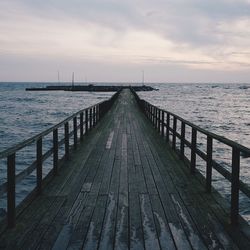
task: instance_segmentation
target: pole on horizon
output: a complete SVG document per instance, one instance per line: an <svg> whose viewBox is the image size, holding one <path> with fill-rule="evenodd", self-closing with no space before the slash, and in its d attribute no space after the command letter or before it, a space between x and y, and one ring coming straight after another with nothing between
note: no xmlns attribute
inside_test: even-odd
<svg viewBox="0 0 250 250"><path fill-rule="evenodd" d="M72 74L72 87L74 87L74 71Z"/></svg>
<svg viewBox="0 0 250 250"><path fill-rule="evenodd" d="M58 84L60 84L60 74L59 69L57 73L58 73Z"/></svg>
<svg viewBox="0 0 250 250"><path fill-rule="evenodd" d="M144 70L142 70L142 85L144 85Z"/></svg>

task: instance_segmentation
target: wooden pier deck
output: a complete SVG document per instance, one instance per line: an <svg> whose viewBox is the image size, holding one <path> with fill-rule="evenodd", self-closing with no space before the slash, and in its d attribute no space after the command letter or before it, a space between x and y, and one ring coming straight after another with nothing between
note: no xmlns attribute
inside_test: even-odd
<svg viewBox="0 0 250 250"><path fill-rule="evenodd" d="M56 178L45 187L42 194L35 199L32 203L17 219L15 228L7 231L0 237L0 249L130 249L250 249L249 230L246 224L244 231L241 226L231 227L228 217L227 205L221 206L221 198L214 190L211 195L206 193L198 178L191 176L185 165L173 153L170 148L154 129L140 110L130 90L123 90L118 99L96 128L90 132L72 156L70 160L66 162Z"/></svg>

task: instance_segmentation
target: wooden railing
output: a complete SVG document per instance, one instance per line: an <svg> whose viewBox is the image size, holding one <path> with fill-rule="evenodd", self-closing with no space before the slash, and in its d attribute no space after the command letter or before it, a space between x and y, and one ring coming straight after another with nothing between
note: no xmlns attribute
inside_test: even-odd
<svg viewBox="0 0 250 250"><path fill-rule="evenodd" d="M109 99L79 111L58 124L37 135L14 146L0 153L0 159L7 159L7 181L0 185L0 197L7 193L7 225L10 229L15 226L16 210L16 184L18 184L34 171L36 171L36 187L32 192L36 194L34 196L42 194L43 182L43 162L51 156L53 156L53 162L52 175L56 175L59 169L59 161L68 160L72 149L77 149L79 141L83 140L84 135L88 133L99 121L105 113L109 110L119 94L119 92L117 92ZM16 175L16 154L21 150L35 143L36 145L36 160L29 166ZM43 142L44 136L52 135L53 144L50 149L43 153ZM59 147L64 145L64 156L59 160ZM58 129L63 129L64 135L62 139L58 141ZM70 138L73 137L73 145L70 145ZM72 123L73 130L71 132L69 124Z"/></svg>
<svg viewBox="0 0 250 250"><path fill-rule="evenodd" d="M226 138L210 132L197 126L190 122L172 113L157 107L144 100L140 99L138 95L132 90L133 93L141 109L149 120L151 121L153 125L171 146L173 150L177 151L181 159L187 161L189 165L191 174L196 173L196 157L197 155L206 162L206 173L205 177L206 181L205 186L207 192L211 192L212 176L212 170L213 168L231 183L231 209L230 214L231 224L235 226L238 222L239 208L239 191L241 191L248 197L250 197L250 187L245 183L240 180L240 161L241 155L248 157L250 156L250 149L233 141ZM213 141L217 141L227 146L231 147L232 151L231 159L231 172L224 168L223 166L213 159ZM197 147L197 133L199 133L206 137L206 148L205 152ZM188 126L191 130L191 140L186 139L186 132ZM185 148L190 148L191 152L188 159L185 153ZM177 137L180 141L178 149L176 141ZM180 132L177 131L177 124L180 128Z"/></svg>

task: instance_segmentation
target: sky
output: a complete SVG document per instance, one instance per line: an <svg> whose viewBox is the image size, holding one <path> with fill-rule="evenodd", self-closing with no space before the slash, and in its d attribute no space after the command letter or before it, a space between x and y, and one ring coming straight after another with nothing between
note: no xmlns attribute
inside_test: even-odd
<svg viewBox="0 0 250 250"><path fill-rule="evenodd" d="M72 72L75 72L75 81L86 82L107 81L118 82L142 82L142 75L144 71L145 82L250 82L250 0L125 0L0 0L0 81L58 81L58 70L62 81L71 81Z"/></svg>

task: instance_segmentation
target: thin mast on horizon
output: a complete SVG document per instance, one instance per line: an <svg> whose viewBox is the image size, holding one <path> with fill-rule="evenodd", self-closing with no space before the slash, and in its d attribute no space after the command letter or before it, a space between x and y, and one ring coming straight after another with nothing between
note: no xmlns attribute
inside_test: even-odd
<svg viewBox="0 0 250 250"><path fill-rule="evenodd" d="M58 72L58 84L60 84L60 72L58 70L57 74Z"/></svg>
<svg viewBox="0 0 250 250"><path fill-rule="evenodd" d="M72 74L72 87L74 87L74 71Z"/></svg>

